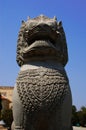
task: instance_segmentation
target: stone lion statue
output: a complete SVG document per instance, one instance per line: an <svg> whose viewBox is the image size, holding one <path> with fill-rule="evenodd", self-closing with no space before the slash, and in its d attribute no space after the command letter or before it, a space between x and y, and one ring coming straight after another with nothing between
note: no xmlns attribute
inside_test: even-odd
<svg viewBox="0 0 86 130"><path fill-rule="evenodd" d="M43 15L41 15L37 17L32 19L28 18L27 22L23 21L19 32L18 38L17 49L17 62L20 67L20 71L18 75L14 89L13 96L13 104L14 130L72 130L71 120L72 102L71 93L68 78L66 73L65 68L64 68L68 60L68 56L67 49L66 39L61 20L59 23L56 18L57 17L51 18L49 18Z"/></svg>

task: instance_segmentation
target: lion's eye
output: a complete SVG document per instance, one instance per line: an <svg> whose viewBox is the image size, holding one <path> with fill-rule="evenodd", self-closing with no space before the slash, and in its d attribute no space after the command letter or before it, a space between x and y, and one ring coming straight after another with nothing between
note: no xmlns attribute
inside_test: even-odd
<svg viewBox="0 0 86 130"><path fill-rule="evenodd" d="M57 30L57 23L55 22L48 22L48 24L53 30Z"/></svg>
<svg viewBox="0 0 86 130"><path fill-rule="evenodd" d="M25 30L24 34L23 35L24 38L27 42L28 36L28 30Z"/></svg>
<svg viewBox="0 0 86 130"><path fill-rule="evenodd" d="M29 25L29 29L35 28L34 27L38 24L36 22L31 22Z"/></svg>

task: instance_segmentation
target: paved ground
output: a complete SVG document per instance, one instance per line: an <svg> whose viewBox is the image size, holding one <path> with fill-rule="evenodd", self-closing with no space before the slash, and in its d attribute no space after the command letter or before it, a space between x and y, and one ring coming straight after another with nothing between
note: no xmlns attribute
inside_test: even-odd
<svg viewBox="0 0 86 130"><path fill-rule="evenodd" d="M86 130L86 128L80 127L73 127L73 130Z"/></svg>
<svg viewBox="0 0 86 130"><path fill-rule="evenodd" d="M80 127L73 127L73 130L86 130L86 128ZM7 130L7 129L1 126L0 125L0 130Z"/></svg>

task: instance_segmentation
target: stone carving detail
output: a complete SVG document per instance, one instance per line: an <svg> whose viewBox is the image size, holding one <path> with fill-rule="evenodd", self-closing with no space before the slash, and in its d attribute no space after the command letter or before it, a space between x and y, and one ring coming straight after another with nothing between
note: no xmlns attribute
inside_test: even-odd
<svg viewBox="0 0 86 130"><path fill-rule="evenodd" d="M71 93L69 85L69 81L66 73L64 68L68 60L67 48L66 39L64 31L62 24L62 22L58 22L56 18L55 17L51 19L43 15L41 15L37 17L32 19L29 18L26 22L22 21L22 24L19 33L18 37L17 52L17 62L20 67L20 71L17 78L16 83L13 94L13 108L14 126L13 130L72 130L71 119L71 112L72 104Z"/></svg>
<svg viewBox="0 0 86 130"><path fill-rule="evenodd" d="M31 56L35 56L34 53L30 52L28 52L32 49L29 47L31 44L31 43L38 39L40 40L40 41L44 39L45 40L51 40L48 42L54 43L55 48L54 49L56 50L54 50L56 54L56 58L58 59L58 62L62 63L64 66L67 62L68 58L67 50L66 41L64 30L62 26L62 22L57 22L55 18L51 19L45 16L42 15L38 17L33 19L28 19L28 21L26 22L22 21L22 25L20 29L18 37L17 54L17 61L20 66L24 64L29 60ZM26 57L27 53L29 57L29 58ZM35 52L37 55L38 56L37 52ZM37 34L37 38L36 36ZM48 35L50 36L47 36Z"/></svg>
<svg viewBox="0 0 86 130"><path fill-rule="evenodd" d="M51 69L47 69L42 67L38 69L34 71L35 70L28 70L24 72L20 72L17 80L17 87L20 99L23 105L24 109L26 112L31 114L31 110L33 112L34 110L34 113L36 108L36 112L42 110L43 108L43 112L45 110L49 112L53 111L54 110L56 105L61 104L61 103L64 98L67 93L68 95L68 82L67 78L65 74L60 72L56 70Z"/></svg>

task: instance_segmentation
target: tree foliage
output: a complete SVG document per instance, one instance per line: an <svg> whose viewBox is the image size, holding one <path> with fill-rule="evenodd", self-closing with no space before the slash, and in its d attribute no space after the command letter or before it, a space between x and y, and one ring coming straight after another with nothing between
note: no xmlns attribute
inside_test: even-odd
<svg viewBox="0 0 86 130"><path fill-rule="evenodd" d="M6 126L10 128L13 120L12 109L6 109L8 110L3 110L2 113L2 119L6 124Z"/></svg>
<svg viewBox="0 0 86 130"><path fill-rule="evenodd" d="M0 92L0 112L2 108L2 103L1 94Z"/></svg>
<svg viewBox="0 0 86 130"><path fill-rule="evenodd" d="M78 122L77 111L76 106L73 105L72 108L72 124L75 126Z"/></svg>
<svg viewBox="0 0 86 130"><path fill-rule="evenodd" d="M72 123L74 126L78 125L82 126L86 126L86 107L82 106L84 107L80 107L82 108L78 111L77 112L76 106L73 105L72 108Z"/></svg>

